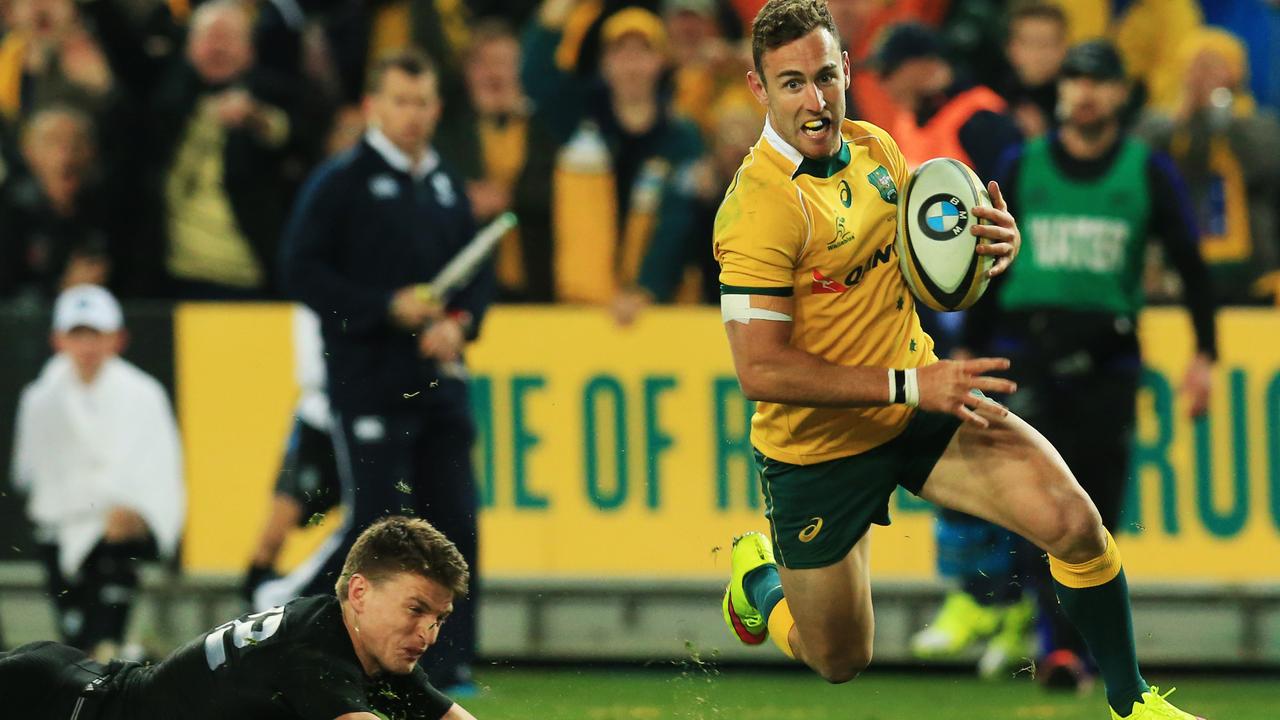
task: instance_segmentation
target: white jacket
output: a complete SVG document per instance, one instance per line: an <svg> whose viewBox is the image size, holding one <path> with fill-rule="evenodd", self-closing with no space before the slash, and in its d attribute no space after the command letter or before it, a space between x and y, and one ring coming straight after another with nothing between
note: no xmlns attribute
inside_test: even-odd
<svg viewBox="0 0 1280 720"><path fill-rule="evenodd" d="M64 575L74 574L104 534L107 511L116 506L128 507L138 513L148 525L160 551L168 557L175 553L184 522L186 504L180 439L170 404L162 385L137 367L118 357L108 359L91 385L82 384L70 359L57 354L47 362L38 378L24 389L19 403L13 461L13 479L18 489L29 493L27 514L42 531L56 537L59 547L59 564Z"/></svg>

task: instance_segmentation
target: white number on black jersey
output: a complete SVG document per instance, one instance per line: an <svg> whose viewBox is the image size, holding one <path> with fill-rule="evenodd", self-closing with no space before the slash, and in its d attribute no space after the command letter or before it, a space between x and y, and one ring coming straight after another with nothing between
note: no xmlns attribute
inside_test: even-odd
<svg viewBox="0 0 1280 720"><path fill-rule="evenodd" d="M204 647L208 666L212 671L227 663L226 636L230 633L233 646L238 649L263 641L275 634L280 627L284 612L284 607L275 607L266 611L248 615L240 619L234 620L214 628L205 638Z"/></svg>

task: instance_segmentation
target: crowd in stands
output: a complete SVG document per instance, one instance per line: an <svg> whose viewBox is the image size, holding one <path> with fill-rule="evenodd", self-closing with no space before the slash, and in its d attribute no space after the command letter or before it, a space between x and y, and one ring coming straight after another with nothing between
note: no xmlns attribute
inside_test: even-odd
<svg viewBox="0 0 1280 720"><path fill-rule="evenodd" d="M709 232L720 198L761 127L764 113L742 80L751 63L749 27L760 0L0 0L0 302L35 307L74 283L104 283L124 299L281 299L279 242L299 186L318 162L357 143L365 130L361 102L366 71L376 57L407 46L421 47L439 68L444 111L434 144L446 164L464 182L478 223L513 209L522 222L501 244L495 260L501 301L606 305L624 324L650 303L711 301L718 294ZM1048 3L990 0L830 0L853 65L848 114L891 129L930 112L934 97L990 87L977 101L988 118L960 137L981 174L998 177L1003 146L1053 130L1057 67L1071 43L1109 36L1123 55L1134 85L1128 119L1143 138L1171 156L1186 182L1219 300L1231 303L1274 303L1280 286L1280 127L1273 112L1280 97L1280 12L1269 2L1199 3L1189 0L1062 0ZM1176 298L1178 284L1153 256L1145 283L1153 298ZM911 62L923 57L945 57L946 63Z"/></svg>

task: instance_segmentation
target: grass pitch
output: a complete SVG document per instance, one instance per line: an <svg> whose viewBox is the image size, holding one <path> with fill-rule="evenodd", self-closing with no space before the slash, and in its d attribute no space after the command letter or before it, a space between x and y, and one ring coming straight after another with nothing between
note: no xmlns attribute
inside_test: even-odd
<svg viewBox="0 0 1280 720"><path fill-rule="evenodd" d="M461 702L481 720L861 720L1110 720L1100 686L1085 696L1049 694L1027 678L991 683L960 675L911 675L872 673L844 686L831 686L803 672L777 672L695 665L683 667L626 670L486 668L477 672L481 695ZM1212 720L1275 720L1280 717L1280 678L1179 677L1156 675L1147 680L1177 686L1176 705Z"/></svg>

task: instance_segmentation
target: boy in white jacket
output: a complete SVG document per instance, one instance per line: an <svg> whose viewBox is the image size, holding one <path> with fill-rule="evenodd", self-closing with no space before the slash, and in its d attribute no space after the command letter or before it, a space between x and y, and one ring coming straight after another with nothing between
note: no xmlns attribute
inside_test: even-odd
<svg viewBox="0 0 1280 720"><path fill-rule="evenodd" d="M111 656L121 643L138 581L137 559L174 554L184 521L185 503L180 439L166 392L157 381L118 355L124 344L121 306L107 290L93 285L76 285L61 293L54 307L52 342L56 354L47 362L38 378L24 389L19 403L12 474L18 489L28 493L27 511L45 551L50 596L56 603L60 630L66 643L99 656Z"/></svg>

